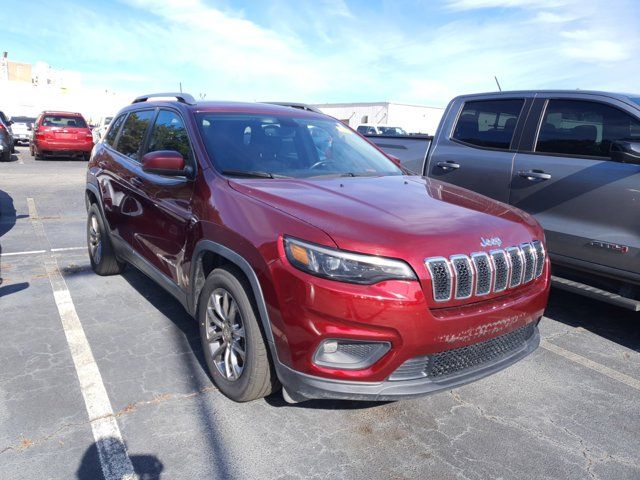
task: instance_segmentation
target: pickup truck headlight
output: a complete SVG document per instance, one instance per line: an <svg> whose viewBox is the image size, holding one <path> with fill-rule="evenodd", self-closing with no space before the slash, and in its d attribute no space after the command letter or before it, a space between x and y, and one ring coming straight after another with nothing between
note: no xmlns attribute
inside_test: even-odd
<svg viewBox="0 0 640 480"><path fill-rule="evenodd" d="M402 261L381 257L352 253L308 243L288 237L284 237L284 244L286 255L290 263L295 267L307 273L320 277L344 282L360 284L373 284L385 280L417 280L416 275L408 264Z"/></svg>

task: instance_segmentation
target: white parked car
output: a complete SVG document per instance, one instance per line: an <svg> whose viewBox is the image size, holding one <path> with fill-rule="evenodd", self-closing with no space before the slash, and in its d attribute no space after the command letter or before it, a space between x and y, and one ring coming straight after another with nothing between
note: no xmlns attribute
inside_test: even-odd
<svg viewBox="0 0 640 480"><path fill-rule="evenodd" d="M11 128L13 135L15 144L23 144L27 145L31 139L33 126L36 120L36 117L15 116L11 118L12 123Z"/></svg>
<svg viewBox="0 0 640 480"><path fill-rule="evenodd" d="M92 131L93 138L94 144L98 142L106 132L110 123L113 118L112 116L104 116L106 117L101 117L96 127Z"/></svg>
<svg viewBox="0 0 640 480"><path fill-rule="evenodd" d="M363 135L377 135L398 136L407 135L407 132L401 127L385 125L380 125L362 124L357 127L357 132Z"/></svg>

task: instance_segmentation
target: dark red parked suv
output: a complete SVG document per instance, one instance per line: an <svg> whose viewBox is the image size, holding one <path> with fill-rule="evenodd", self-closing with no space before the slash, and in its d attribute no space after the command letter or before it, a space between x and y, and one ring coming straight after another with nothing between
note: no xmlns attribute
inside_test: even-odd
<svg viewBox="0 0 640 480"><path fill-rule="evenodd" d="M30 147L31 154L37 159L43 159L49 156L81 157L88 160L93 147L93 135L81 113L49 111L41 113L35 122Z"/></svg>
<svg viewBox="0 0 640 480"><path fill-rule="evenodd" d="M282 385L286 401L323 398L388 400L421 395L463 384L505 368L534 350L540 341L537 326L548 299L549 274L542 229L530 215L472 192L429 179L409 175L384 154L342 123L316 112L266 104L197 102L184 93L141 96L117 114L104 138L96 146L88 166L86 196L88 211L88 246L93 270L102 275L121 273L126 263L134 265L174 296L199 322L205 358L216 386L231 399L244 402L267 395Z"/></svg>

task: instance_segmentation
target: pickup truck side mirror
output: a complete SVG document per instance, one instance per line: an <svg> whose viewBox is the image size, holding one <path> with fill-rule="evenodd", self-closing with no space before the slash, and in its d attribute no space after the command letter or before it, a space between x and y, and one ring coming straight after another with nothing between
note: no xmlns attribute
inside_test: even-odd
<svg viewBox="0 0 640 480"><path fill-rule="evenodd" d="M183 157L179 152L175 151L166 150L164 151L156 151L145 154L142 159L142 168L145 172L169 176L190 176L192 171L191 167L185 166L185 162Z"/></svg>
<svg viewBox="0 0 640 480"><path fill-rule="evenodd" d="M613 141L611 148L611 159L621 163L640 164L640 142L626 141L619 140L621 141Z"/></svg>

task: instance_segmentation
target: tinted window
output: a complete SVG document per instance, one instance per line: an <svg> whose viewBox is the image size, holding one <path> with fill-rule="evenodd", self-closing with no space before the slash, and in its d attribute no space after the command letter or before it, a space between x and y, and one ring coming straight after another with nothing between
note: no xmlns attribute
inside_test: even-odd
<svg viewBox="0 0 640 480"><path fill-rule="evenodd" d="M111 146L113 146L116 139L121 126L125 118L126 114L122 114L111 125L109 130L105 138L106 143Z"/></svg>
<svg viewBox="0 0 640 480"><path fill-rule="evenodd" d="M123 126L116 148L119 152L135 160L139 160L139 155L140 149L149 125L155 113L153 110L144 110L130 113L127 118Z"/></svg>
<svg viewBox="0 0 640 480"><path fill-rule="evenodd" d="M513 99L511 100L498 100L466 102L463 108L454 130L453 138L463 142L484 147L503 149L509 149L518 119L524 103L523 99Z"/></svg>
<svg viewBox="0 0 640 480"><path fill-rule="evenodd" d="M41 125L45 127L68 127L87 128L87 124L83 118L79 116L48 115L44 115Z"/></svg>
<svg viewBox="0 0 640 480"><path fill-rule="evenodd" d="M385 156L355 133L336 120L320 118L306 118L278 117L244 114L220 114L207 112L198 114L198 124L209 156L220 171L262 172L270 173L274 176L304 178L328 176L368 176L401 175L402 171Z"/></svg>
<svg viewBox="0 0 640 480"><path fill-rule="evenodd" d="M640 122L636 119L616 108L600 103L576 100L550 100L548 104L541 124L536 147L537 152L599 157L609 157L612 143L617 140L640 141Z"/></svg>
<svg viewBox="0 0 640 480"><path fill-rule="evenodd" d="M181 118L178 114L172 111L162 110L159 113L154 125L149 143L148 152L164 150L171 150L179 152L186 159L190 159L190 149L188 135Z"/></svg>

